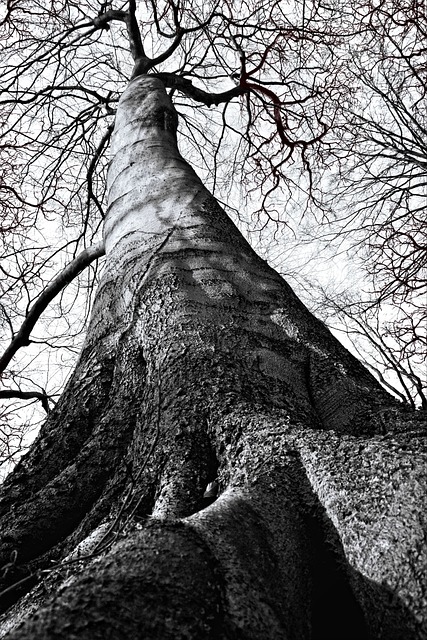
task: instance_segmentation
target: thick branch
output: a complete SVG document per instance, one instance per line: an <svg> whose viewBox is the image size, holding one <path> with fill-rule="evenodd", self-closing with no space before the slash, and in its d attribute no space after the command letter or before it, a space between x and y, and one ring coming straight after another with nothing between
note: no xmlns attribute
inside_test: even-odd
<svg viewBox="0 0 427 640"><path fill-rule="evenodd" d="M40 400L45 411L49 413L48 397L46 393L39 392L35 391L29 391L27 392L19 390L0 390L0 398L10 399L14 398L21 399L36 399Z"/></svg>
<svg viewBox="0 0 427 640"><path fill-rule="evenodd" d="M108 23L114 20L117 20L122 22L126 22L127 15L128 15L125 11L121 10L109 10L105 12L100 14L95 18L93 19L93 23L95 27L102 29L108 29L109 27Z"/></svg>
<svg viewBox="0 0 427 640"><path fill-rule="evenodd" d="M136 10L136 4L135 0L129 0L129 12L126 19L126 22L132 55L135 61L141 57L145 57L145 53L142 41L141 36L140 30L137 22L135 14Z"/></svg>
<svg viewBox="0 0 427 640"><path fill-rule="evenodd" d="M19 348L29 344L29 336L40 316L49 304L61 290L65 288L71 281L93 261L103 255L105 251L103 243L99 243L84 250L68 265L64 269L44 290L37 299L30 309L19 331L12 340L0 360L0 374L3 372Z"/></svg>
<svg viewBox="0 0 427 640"><path fill-rule="evenodd" d="M155 3L152 1L152 6L154 14L156 26L158 33L168 38L173 38L173 41L170 47L164 52L152 60L146 68L145 72L168 59L178 47L181 42L184 35L204 30L210 24L213 17L220 14L216 12L217 6L216 4L208 19L194 27L184 28L181 27L178 16L178 5L176 5L172 2L170 2L173 12L176 30L175 34L165 34L160 28Z"/></svg>
<svg viewBox="0 0 427 640"><path fill-rule="evenodd" d="M166 87L176 89L182 93L198 102L203 103L208 106L217 105L226 102L247 92L238 85L227 91L215 94L206 92L202 89L195 87L189 79L170 73L158 73L153 75L161 80Z"/></svg>
<svg viewBox="0 0 427 640"><path fill-rule="evenodd" d="M151 68L163 62L169 58L178 47L182 39L185 32L184 30L180 30L177 35L170 47L156 58L151 61L150 68Z"/></svg>
<svg viewBox="0 0 427 640"><path fill-rule="evenodd" d="M88 197L87 204L88 216L89 214L89 210L90 202L92 199L95 203L103 219L105 216L103 209L99 201L94 192L93 187L93 176L98 162L104 148L108 145L114 126L113 124L108 126L107 130L101 140L90 163L87 173Z"/></svg>
<svg viewBox="0 0 427 640"><path fill-rule="evenodd" d="M134 69L132 74L132 78L144 73L152 66L151 61L146 55L144 49L140 30L135 16L136 6L135 0L130 0L128 13L122 10L109 10L97 16L93 21L94 25L98 28L108 29L110 21L117 20L125 23L126 25L129 41L130 51L135 63Z"/></svg>

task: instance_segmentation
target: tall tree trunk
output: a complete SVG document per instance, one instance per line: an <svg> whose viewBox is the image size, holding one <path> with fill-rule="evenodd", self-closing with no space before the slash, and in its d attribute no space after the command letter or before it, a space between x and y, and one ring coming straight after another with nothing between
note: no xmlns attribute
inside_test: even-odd
<svg viewBox="0 0 427 640"><path fill-rule="evenodd" d="M144 75L133 80L118 105L109 177L109 208L105 223L106 265L81 357L61 399L31 449L3 485L0 504L1 536L5 612L2 626L15 639L70 638L178 638L307 639L423 638L426 588L423 579L423 445L421 415L402 408L303 305L284 280L256 255L178 151L176 141L177 116L160 80ZM208 483L214 484L209 496L203 496Z"/></svg>

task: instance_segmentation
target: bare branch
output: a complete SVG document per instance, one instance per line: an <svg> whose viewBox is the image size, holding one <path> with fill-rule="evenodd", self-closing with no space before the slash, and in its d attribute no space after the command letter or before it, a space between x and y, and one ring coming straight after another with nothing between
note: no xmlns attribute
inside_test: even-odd
<svg viewBox="0 0 427 640"><path fill-rule="evenodd" d="M228 102L234 98L244 94L247 91L239 86L234 87L227 91L219 93L210 93L194 86L191 80L175 74L174 73L159 73L153 74L163 82L166 87L178 90L180 92L196 101L204 104L209 107L213 105L217 106L222 103Z"/></svg>
<svg viewBox="0 0 427 640"><path fill-rule="evenodd" d="M62 290L88 266L92 262L103 255L105 252L103 242L83 250L44 290L30 309L18 333L16 334L0 359L0 374L3 372L20 347L30 344L29 336L40 316L49 304L55 297Z"/></svg>
<svg viewBox="0 0 427 640"><path fill-rule="evenodd" d="M48 414L50 410L49 406L48 401L49 396L47 394L35 391L22 391L17 389L15 390L0 390L0 398L9 399L15 398L24 400L31 399L35 399L40 400L44 410L45 410Z"/></svg>

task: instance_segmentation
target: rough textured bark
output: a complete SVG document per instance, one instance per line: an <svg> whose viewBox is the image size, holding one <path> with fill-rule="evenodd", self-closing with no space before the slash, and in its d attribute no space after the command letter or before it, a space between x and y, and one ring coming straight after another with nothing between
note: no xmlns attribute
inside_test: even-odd
<svg viewBox="0 0 427 640"><path fill-rule="evenodd" d="M388 395L373 378L306 309L283 279L255 254L179 152L176 143L177 116L160 80L144 75L133 80L119 102L109 174L109 207L105 223L106 265L81 357L62 397L31 450L3 484L0 506L4 600L3 630L10 639L93 638L212 638L273 639L376 638L425 638L425 589L423 556L425 457L422 414L408 411ZM203 495L207 483L219 479L219 497L207 507Z"/></svg>

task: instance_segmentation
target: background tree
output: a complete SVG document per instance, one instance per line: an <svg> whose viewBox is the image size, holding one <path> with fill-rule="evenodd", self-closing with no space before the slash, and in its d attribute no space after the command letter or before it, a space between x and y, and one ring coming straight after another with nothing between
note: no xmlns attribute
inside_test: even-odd
<svg viewBox="0 0 427 640"><path fill-rule="evenodd" d="M6 49L4 153L13 145L18 161L9 169L27 177L20 193L10 181L3 189L15 204L18 240L7 255L18 265L16 272L6 267L9 278L22 281L16 307L26 320L4 313L12 332L9 354L32 334L31 319L70 278L105 251L106 258L79 359L57 404L51 409L48 390L40 394L50 413L35 443L3 484L0 506L4 607L3 627L11 638L200 637L224 638L423 637L422 519L423 441L421 414L399 405L301 303L284 280L256 255L177 148L177 129L208 184L227 193L232 183L219 177L220 166L243 183L253 180L260 190L258 215L275 219L274 199L281 183L290 190L295 173L288 178L286 168L294 162L310 190L313 159L335 117L338 82L326 75L325 58L349 35L342 31L341 13L322 6L296 5L285 14L282 3L243 3L237 16L228 2L203 4L169 2L101 3L97 16L84 3L52 2L49 11L35 3L9 2L2 24L10 42ZM55 236L71 263L46 288L39 274L49 277ZM28 214L29 227L37 224L48 249L29 252ZM105 152L115 119L107 182ZM45 224L59 214L61 233ZM230 156L232 133L237 135L237 154ZM103 226L103 248L88 246L97 241ZM5 288L6 302L16 290ZM5 389L16 397L23 389Z"/></svg>
<svg viewBox="0 0 427 640"><path fill-rule="evenodd" d="M409 354L401 348L401 343L396 341L393 323L384 321L384 307L380 305L367 305L341 293L335 297L330 297L326 291L322 291L319 295L321 312L322 316L328 318L328 326L350 337L362 362L376 375L382 384L403 401L415 409L418 404L424 411L427 407L427 401L424 391L422 378L414 370L414 363L422 370L425 359L422 353L418 354L416 349ZM401 315L407 311L403 308Z"/></svg>
<svg viewBox="0 0 427 640"><path fill-rule="evenodd" d="M361 335L356 324L378 326L382 336L386 336L390 359L402 370L405 381L396 378L395 365L379 366L379 375L410 403L425 407L425 396L420 379L425 379L426 339L426 269L427 243L425 217L427 139L425 101L426 82L425 47L427 20L424 6L418 2L351 3L346 19L353 25L353 35L346 41L343 54L348 63L343 71L343 82L352 88L340 107L339 114L324 146L325 162L319 165L312 194L315 202L315 223L310 223L306 241L332 245L335 251L350 254L354 269L358 267L364 276L354 287L348 280L324 293L325 283L315 284L310 273L307 278L312 281L311 296L319 297L316 309L326 309L331 296L335 299L330 309L333 315L340 309L353 318L348 336ZM383 346L378 348L370 341L371 348L364 352L373 367L384 361ZM333 316L321 313L326 322ZM346 321L339 326L345 331ZM395 372L390 378L387 369Z"/></svg>

